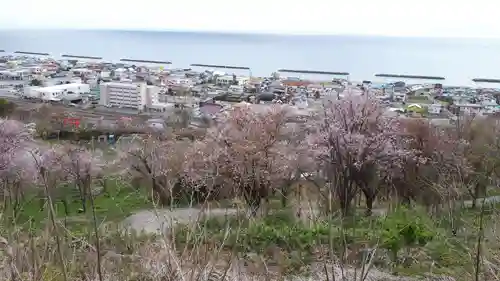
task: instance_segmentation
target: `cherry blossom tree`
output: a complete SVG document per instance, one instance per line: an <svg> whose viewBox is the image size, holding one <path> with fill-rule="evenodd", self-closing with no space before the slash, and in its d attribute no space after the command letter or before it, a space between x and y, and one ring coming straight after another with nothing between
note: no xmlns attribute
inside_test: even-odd
<svg viewBox="0 0 500 281"><path fill-rule="evenodd" d="M24 188L23 183L28 180L33 179L33 175L38 173L25 164L30 156L30 151L34 146L32 136L22 123L12 120L0 119L0 180L2 184L2 190L4 202L4 207L8 202L12 207L13 212L12 217L15 217L20 202L23 196Z"/></svg>
<svg viewBox="0 0 500 281"><path fill-rule="evenodd" d="M256 215L264 199L268 199L273 192L283 181L283 179L289 177L290 155L287 151L286 132L286 124L290 113L287 107L279 105L274 105L260 112L251 105L244 104L234 108L218 118L216 127L209 131L207 141L214 141L220 148L217 164L217 170L235 190L237 195L242 196L249 207L251 215Z"/></svg>
<svg viewBox="0 0 500 281"><path fill-rule="evenodd" d="M412 152L412 157L402 158L396 174L391 180L396 194L404 203L409 204L411 200L418 200L428 206L439 204L445 198L456 197L457 192L455 183L462 181L462 177L468 173L467 164L464 157L464 145L456 136L456 132L451 128L433 125L429 120L423 119L408 119L403 122L401 127L405 142L403 143L407 150Z"/></svg>
<svg viewBox="0 0 500 281"><path fill-rule="evenodd" d="M375 199L380 189L379 180L382 176L390 176L389 171L403 153L398 139L399 123L397 119L386 114L384 107L374 98L370 96L357 94L347 94L343 99L324 102L323 111L314 124L316 130L315 134L311 135L310 145L317 153L316 157L321 164L330 186L325 197L329 198L329 206L333 205L333 197L339 201L342 213L345 215L349 213L352 202L359 188L366 198L367 215L371 213Z"/></svg>
<svg viewBox="0 0 500 281"><path fill-rule="evenodd" d="M69 183L74 185L78 189L82 206L82 211L87 212L87 200L93 196L92 185L93 180L101 176L105 166L108 167L113 164L104 162L101 153L91 151L83 147L70 145L67 145L56 148L60 150L63 155L60 159L62 162L62 171L65 176L65 180Z"/></svg>
<svg viewBox="0 0 500 281"><path fill-rule="evenodd" d="M11 167L12 160L18 153L28 146L28 145L32 140L32 136L22 123L12 120L7 120L1 119L0 122L0 172L8 172Z"/></svg>
<svg viewBox="0 0 500 281"><path fill-rule="evenodd" d="M180 195L191 202L207 202L216 199L226 199L233 198L233 191L228 184L226 184L220 174L220 170L223 166L218 163L222 151L220 146L216 142L206 139L193 141L186 150L184 160L182 164L182 172L176 186L177 193L181 193Z"/></svg>
<svg viewBox="0 0 500 281"><path fill-rule="evenodd" d="M473 207L476 207L476 199L486 195L487 187L496 184L495 180L500 174L500 121L494 118L485 118L465 116L457 128L457 135L464 147L463 157L469 166L469 172L462 177L467 191L473 200Z"/></svg>
<svg viewBox="0 0 500 281"><path fill-rule="evenodd" d="M174 196L174 188L183 174L184 162L190 160L185 158L185 154L191 142L182 141L178 141L173 138L161 139L152 135L138 141L122 151L122 161L124 166L124 170L131 172L132 177L139 178L146 181L150 185L153 199L161 205L167 205L171 204Z"/></svg>

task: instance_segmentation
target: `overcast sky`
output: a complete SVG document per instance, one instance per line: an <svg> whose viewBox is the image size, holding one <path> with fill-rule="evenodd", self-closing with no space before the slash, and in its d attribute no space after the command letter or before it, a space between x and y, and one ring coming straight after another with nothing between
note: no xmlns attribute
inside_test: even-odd
<svg viewBox="0 0 500 281"><path fill-rule="evenodd" d="M139 29L205 31L275 33L296 34L341 34L364 35L451 37L487 37L500 38L500 0L452 1L448 0L305 0L292 1L277 0L176 0L89 0L71 1L55 0L18 0L3 2L0 11L0 29L19 28L80 28L103 29Z"/></svg>

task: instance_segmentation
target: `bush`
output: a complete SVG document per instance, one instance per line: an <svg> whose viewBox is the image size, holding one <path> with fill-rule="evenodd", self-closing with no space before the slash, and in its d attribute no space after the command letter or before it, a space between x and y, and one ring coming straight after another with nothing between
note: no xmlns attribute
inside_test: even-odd
<svg viewBox="0 0 500 281"><path fill-rule="evenodd" d="M41 80L37 79L32 79L30 82L30 86L42 86L43 84L43 82Z"/></svg>
<svg viewBox="0 0 500 281"><path fill-rule="evenodd" d="M318 245L328 241L329 234L339 231L335 228L330 228L328 223L320 223L310 227L302 223L295 220L287 210L273 215L266 217L261 220L250 220L244 217L233 217L222 220L221 218L212 218L201 222L195 228L204 234L197 237L189 237L184 234L191 230L190 226L186 225L180 226L177 230L176 238L178 243L187 244L193 243L201 239L205 242L211 241L229 248L241 251L262 253L270 247L278 247L288 252L295 250L311 250L314 245ZM227 240L222 240L225 236Z"/></svg>
<svg viewBox="0 0 500 281"><path fill-rule="evenodd" d="M5 99L1 98L0 99L0 117L5 117L9 116L13 113L17 106L16 104L9 101Z"/></svg>
<svg viewBox="0 0 500 281"><path fill-rule="evenodd" d="M331 257L332 252L335 256L339 256L349 247L365 247L376 243L377 237L371 232L369 227L354 225L344 229L340 220L319 220L310 224L298 221L291 210L279 210L272 214L258 219L249 219L243 216L220 218L212 218L201 221L194 226L188 225L180 225L175 230L173 239L178 248L189 247L195 248L200 245L206 245L215 249L221 247L227 251L237 253L242 258L254 255L258 255L265 260L280 262L275 259L286 259L288 270L293 271L300 271L304 265L308 265L320 257ZM352 261L357 262L357 254ZM278 252L281 257L276 257Z"/></svg>
<svg viewBox="0 0 500 281"><path fill-rule="evenodd" d="M431 220L426 213L402 208L384 217L370 218L363 217L341 218L334 218L330 220L318 220L307 224L297 220L289 210L280 210L268 216L257 219L249 219L242 217L211 218L200 222L194 226L182 225L176 228L173 239L178 247L195 247L201 245L215 248L222 248L228 251L238 253L242 258L251 255L257 255L267 260L275 260L277 251L291 259L290 270L299 270L298 264L309 264L321 257L332 258L332 254L336 257L345 257L346 262L359 264L364 262L364 255L373 249L380 248L387 251L378 251L376 264L397 269L403 259L406 263L412 260L410 256L413 250L424 253L439 265L451 265L458 266L462 262L453 258L458 252L465 253L459 246L441 238L441 232Z"/></svg>
<svg viewBox="0 0 500 281"><path fill-rule="evenodd" d="M391 258L396 262L400 251L406 248L418 246L424 246L436 236L435 227L427 216L413 210L410 211L402 206L400 209L395 212L389 214L381 223L381 231L382 247L388 250L391 254Z"/></svg>

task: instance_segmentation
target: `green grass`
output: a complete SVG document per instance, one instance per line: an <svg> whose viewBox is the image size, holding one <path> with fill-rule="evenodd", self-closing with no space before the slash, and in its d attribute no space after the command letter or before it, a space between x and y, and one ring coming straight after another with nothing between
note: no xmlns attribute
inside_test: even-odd
<svg viewBox="0 0 500 281"><path fill-rule="evenodd" d="M179 225L175 230L174 240L178 248L206 246L212 250L221 248L225 251L235 253L243 260L255 255L272 264L280 264L288 272L297 272L306 270L311 263L320 261L333 255L337 257L346 256L345 263L356 265L363 263L363 249L378 249L374 265L399 275L421 276L430 271L439 274L458 276L458 280L467 280L465 272L474 272L474 254L478 232L478 221L480 210L461 209L452 214L444 214L437 217L431 217L422 209L402 209L390 212L386 217L365 217L359 214L343 219L339 217L324 218L309 222L303 222L294 217L292 209L275 210L268 215L260 218L232 217L207 218L195 226ZM496 213L494 206L485 211L485 221L494 221Z"/></svg>
<svg viewBox="0 0 500 281"><path fill-rule="evenodd" d="M433 102L433 100L426 97L409 97L406 102L408 104L414 103L421 104L432 104Z"/></svg>
<svg viewBox="0 0 500 281"><path fill-rule="evenodd" d="M95 210L97 219L100 223L107 222L118 221L141 209L149 208L153 205L148 198L148 194L143 190L134 190L128 185L115 180L108 180L107 189L108 190L99 195L94 197ZM82 201L78 197L76 187L67 186L59 188L68 188L67 201L67 209L61 198L53 200L57 221L65 224L68 228L75 227L79 228L87 225L92 222L92 212L90 199L86 203L87 211L83 213ZM42 208L42 204L35 194L27 194L24 199L20 204L14 220L11 215L7 223L14 224L22 228L41 229L48 221L48 215L49 209L46 202ZM13 214L13 209L8 206L2 210L5 214Z"/></svg>

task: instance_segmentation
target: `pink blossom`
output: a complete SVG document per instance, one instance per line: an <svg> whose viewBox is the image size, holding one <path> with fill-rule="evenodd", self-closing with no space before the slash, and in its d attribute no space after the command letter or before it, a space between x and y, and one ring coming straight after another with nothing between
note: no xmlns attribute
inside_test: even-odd
<svg viewBox="0 0 500 281"><path fill-rule="evenodd" d="M332 184L329 191L336 195L340 203L344 214L349 211L351 202L357 192L357 186L361 189L367 200L367 211L371 212L372 205L379 189L375 182L380 178L386 178L394 175L395 167L402 167L401 156L407 153L406 148L401 146L400 137L400 122L395 118L385 114L385 109L374 97L364 94L351 94L347 93L342 100L327 101L324 105L324 111L316 119L311 127L315 128L314 133L309 136L308 142L314 152L313 157L319 161L324 173Z"/></svg>
<svg viewBox="0 0 500 281"><path fill-rule="evenodd" d="M284 153L283 148L285 148L286 123L290 116L289 108L281 105L273 105L268 108L255 111L251 105L244 105L234 108L226 113L226 115L219 118L217 127L209 132L209 139L219 144L220 150L219 163L223 166L222 170L231 174L230 179L241 184L250 181L254 181L256 177L266 181L278 180L283 178L287 165L288 156Z"/></svg>
<svg viewBox="0 0 500 281"><path fill-rule="evenodd" d="M17 121L11 120L0 119L0 172L2 173L9 172L13 168L15 163L14 159L23 155L23 151L28 149L32 146L30 144L32 141L32 136L22 123Z"/></svg>
<svg viewBox="0 0 500 281"><path fill-rule="evenodd" d="M360 169L364 163L370 162L371 163L375 162L383 168L391 164L402 153L402 149L399 145L397 135L400 129L400 124L398 120L384 114L385 108L375 99L371 97L363 95L347 95L344 99L327 102L324 107L325 111L317 124L317 133L311 136L309 143L316 148L320 158L329 160L334 152L334 161L342 161L343 165L356 167Z"/></svg>

